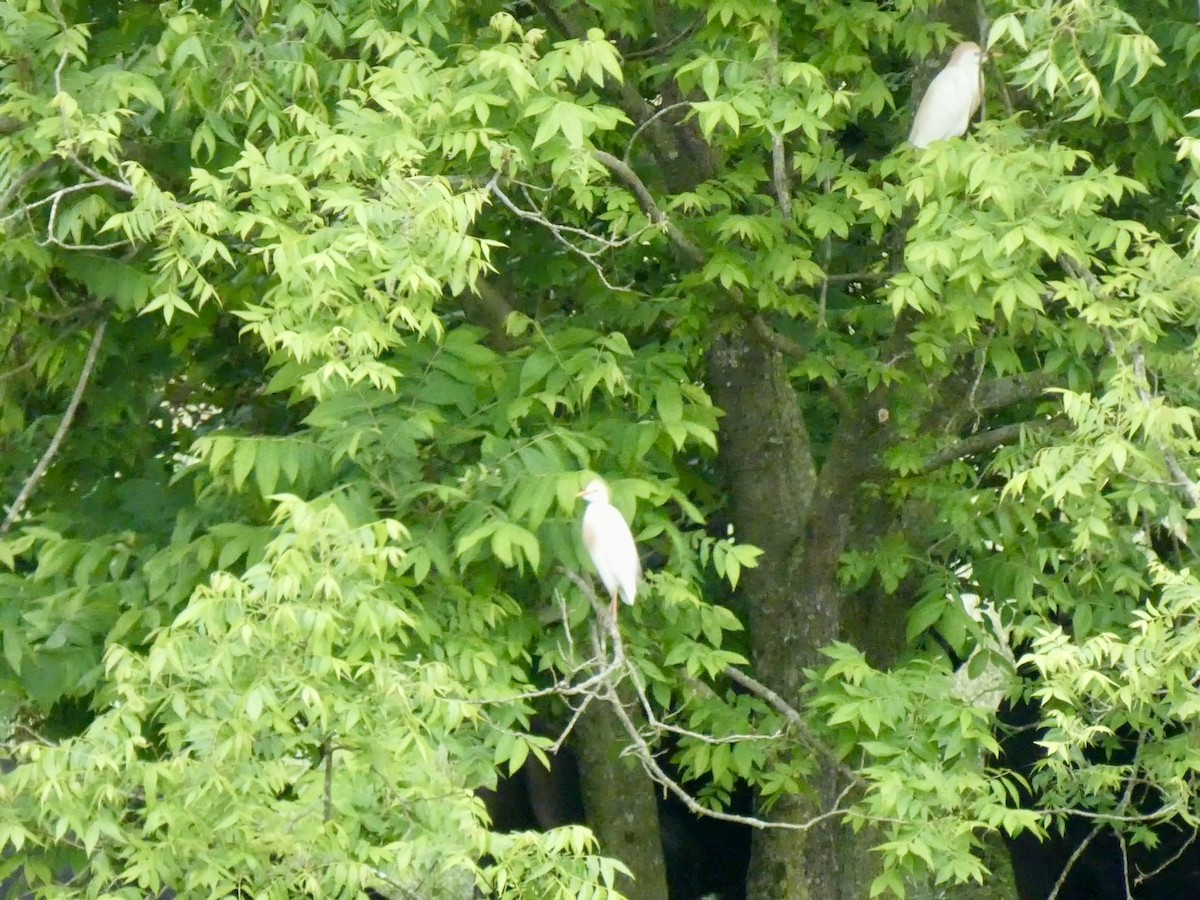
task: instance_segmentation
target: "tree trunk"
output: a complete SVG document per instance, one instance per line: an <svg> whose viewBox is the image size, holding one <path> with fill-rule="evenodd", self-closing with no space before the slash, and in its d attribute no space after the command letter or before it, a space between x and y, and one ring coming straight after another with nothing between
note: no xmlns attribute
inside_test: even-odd
<svg viewBox="0 0 1200 900"><path fill-rule="evenodd" d="M652 781L631 758L621 759L620 754L629 742L620 722L608 703L596 700L585 710L576 727L573 748L579 761L581 791L588 824L598 838L601 854L621 860L633 872L634 880L621 876L616 887L630 900L666 900L668 895L656 800ZM626 704L632 718L636 711Z"/></svg>
<svg viewBox="0 0 1200 900"><path fill-rule="evenodd" d="M733 517L738 538L765 550L758 566L743 576L754 665L756 676L791 703L798 704L804 667L819 663L818 649L837 638L839 623L838 597L811 584L808 538L817 482L808 434L782 358L741 334L725 338L708 356L708 373L716 402L727 413L722 425L721 463L733 497ZM808 830L763 829L754 833L748 887L749 900L836 900L838 893L837 861L839 825L829 821ZM820 770L813 781L814 797L785 797L771 810L772 819L801 823L834 802L836 781L832 772Z"/></svg>

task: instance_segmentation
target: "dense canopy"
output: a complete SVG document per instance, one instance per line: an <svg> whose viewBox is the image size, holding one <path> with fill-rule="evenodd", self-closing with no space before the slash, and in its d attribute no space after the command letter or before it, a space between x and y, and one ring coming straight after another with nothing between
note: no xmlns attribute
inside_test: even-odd
<svg viewBox="0 0 1200 900"><path fill-rule="evenodd" d="M1138 856L1199 825L1200 583L1191 567L1200 496L1198 15L1194 4L1132 0L817 2L334 0L0 0L0 721L9 773L0 780L0 873L48 896L447 897L687 897L667 824L682 811L698 871L703 818L754 829L744 893L753 900L838 900L986 881L993 837L1052 840L1066 828L1115 841L1130 889L1166 875ZM579 534L580 489L600 475L639 543L647 584L610 632ZM980 120L964 136L916 150L906 142L917 99L960 40L991 50ZM506 831L491 800L514 772L535 772L558 751L577 760L586 824ZM1057 893L1085 863L1067 849L1047 879ZM1032 756L1004 752L1015 732Z"/></svg>

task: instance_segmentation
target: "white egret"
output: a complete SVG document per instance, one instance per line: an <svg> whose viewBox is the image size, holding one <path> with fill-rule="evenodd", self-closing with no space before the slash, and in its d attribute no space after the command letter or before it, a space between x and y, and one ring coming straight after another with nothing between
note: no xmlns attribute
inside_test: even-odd
<svg viewBox="0 0 1200 900"><path fill-rule="evenodd" d="M982 64L988 57L977 43L965 42L956 47L945 67L935 76L920 103L909 134L909 141L914 147L923 149L933 142L963 135L980 103L983 84Z"/></svg>
<svg viewBox="0 0 1200 900"><path fill-rule="evenodd" d="M577 496L583 498L587 504L582 523L582 537L587 552L611 600L610 614L615 627L617 615L617 602L618 596L627 606L634 603L642 572L641 564L631 530L620 511L611 504L609 488L602 479L595 478Z"/></svg>

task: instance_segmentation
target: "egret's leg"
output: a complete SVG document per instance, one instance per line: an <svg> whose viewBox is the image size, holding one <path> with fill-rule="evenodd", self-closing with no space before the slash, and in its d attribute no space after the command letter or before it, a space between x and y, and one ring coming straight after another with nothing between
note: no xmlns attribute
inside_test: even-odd
<svg viewBox="0 0 1200 900"><path fill-rule="evenodd" d="M617 622L618 608L618 592L613 592L611 596L610 615L611 620L615 628Z"/></svg>

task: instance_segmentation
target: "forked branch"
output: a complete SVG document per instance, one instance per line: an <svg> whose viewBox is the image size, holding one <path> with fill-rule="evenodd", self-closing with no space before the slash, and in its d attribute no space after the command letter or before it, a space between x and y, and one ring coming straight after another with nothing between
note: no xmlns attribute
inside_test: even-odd
<svg viewBox="0 0 1200 900"><path fill-rule="evenodd" d="M78 380L71 399L60 423L50 443L14 501L0 526L0 537L7 533L17 519L56 455L69 429L87 386L106 329L107 321L101 321L94 334Z"/></svg>

